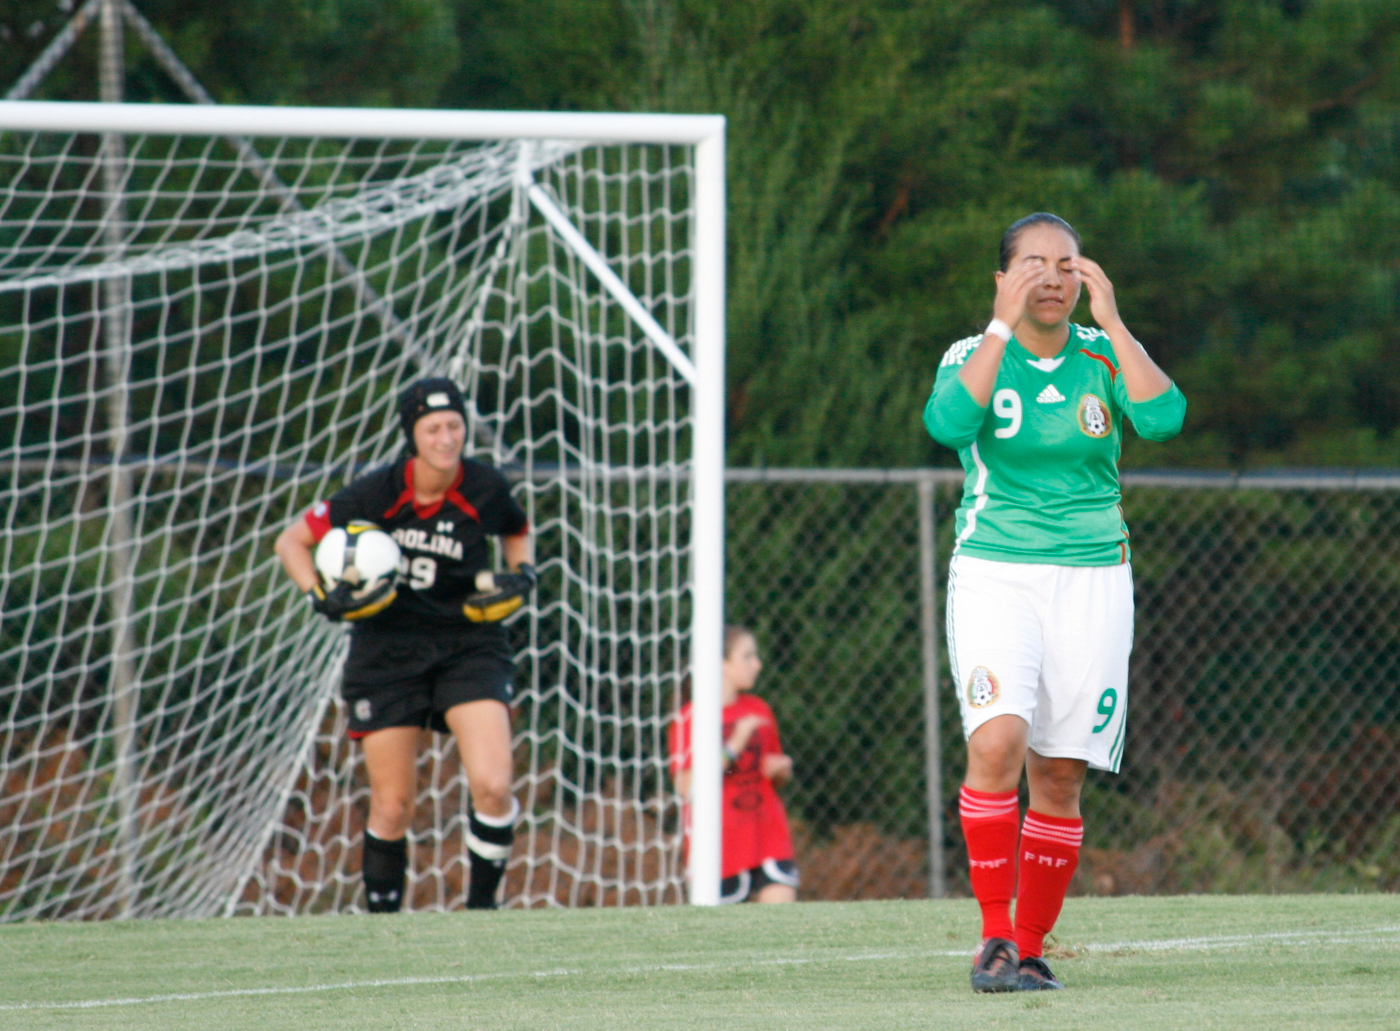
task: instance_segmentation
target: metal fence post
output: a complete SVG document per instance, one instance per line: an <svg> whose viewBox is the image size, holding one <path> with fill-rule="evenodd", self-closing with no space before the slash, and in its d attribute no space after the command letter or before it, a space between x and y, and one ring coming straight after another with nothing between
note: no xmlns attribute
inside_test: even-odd
<svg viewBox="0 0 1400 1031"><path fill-rule="evenodd" d="M929 832L929 897L940 898L946 894L943 840L941 755L939 704L938 628L936 582L937 555L936 550L935 485L933 478L927 476L918 480L917 497L919 523L922 671L926 749L925 754Z"/></svg>

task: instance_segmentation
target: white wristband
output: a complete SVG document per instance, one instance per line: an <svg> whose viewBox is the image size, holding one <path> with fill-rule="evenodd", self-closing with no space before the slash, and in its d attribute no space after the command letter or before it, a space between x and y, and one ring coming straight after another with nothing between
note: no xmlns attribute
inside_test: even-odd
<svg viewBox="0 0 1400 1031"><path fill-rule="evenodd" d="M1010 326L1000 319L994 318L987 326L984 331L984 335L994 335L999 337L1008 342L1012 339L1013 333Z"/></svg>

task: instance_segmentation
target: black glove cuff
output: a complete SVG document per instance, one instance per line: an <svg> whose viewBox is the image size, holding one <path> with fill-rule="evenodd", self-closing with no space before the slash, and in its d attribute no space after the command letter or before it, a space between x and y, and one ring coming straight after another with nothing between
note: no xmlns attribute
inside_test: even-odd
<svg viewBox="0 0 1400 1031"><path fill-rule="evenodd" d="M334 599L329 595L319 583L307 590L304 594L313 610L333 622L339 622L343 614L343 607L336 604Z"/></svg>

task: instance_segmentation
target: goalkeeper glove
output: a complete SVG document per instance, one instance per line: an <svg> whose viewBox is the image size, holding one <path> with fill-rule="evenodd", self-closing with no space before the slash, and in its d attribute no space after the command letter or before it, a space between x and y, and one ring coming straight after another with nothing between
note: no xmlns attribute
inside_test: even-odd
<svg viewBox="0 0 1400 1031"><path fill-rule="evenodd" d="M386 608L395 600L397 593L392 581L382 585L365 597L355 597L353 584L341 582L328 593L319 582L304 594L313 609L333 622L358 620L374 615Z"/></svg>
<svg viewBox="0 0 1400 1031"><path fill-rule="evenodd" d="M493 573L488 570L478 573L476 577L477 592L467 597L463 605L463 612L467 619L475 623L488 622L497 622L506 618L523 606L526 595L534 591L539 577L531 564L521 564L517 573Z"/></svg>

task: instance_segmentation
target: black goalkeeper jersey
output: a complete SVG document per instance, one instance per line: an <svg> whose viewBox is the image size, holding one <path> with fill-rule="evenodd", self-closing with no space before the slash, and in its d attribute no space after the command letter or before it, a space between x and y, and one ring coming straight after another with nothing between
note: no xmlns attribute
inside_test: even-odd
<svg viewBox="0 0 1400 1031"><path fill-rule="evenodd" d="M528 529L527 515L511 495L507 480L495 467L463 458L456 480L441 503L421 508L414 504L412 456L360 476L326 501L316 503L304 517L318 542L330 529L361 520L374 523L393 536L403 552L397 599L383 612L355 624L355 630L409 632L450 627L466 631L499 628L493 624L472 624L462 612L462 603L475 589L475 574L491 566L488 536L514 536Z"/></svg>

